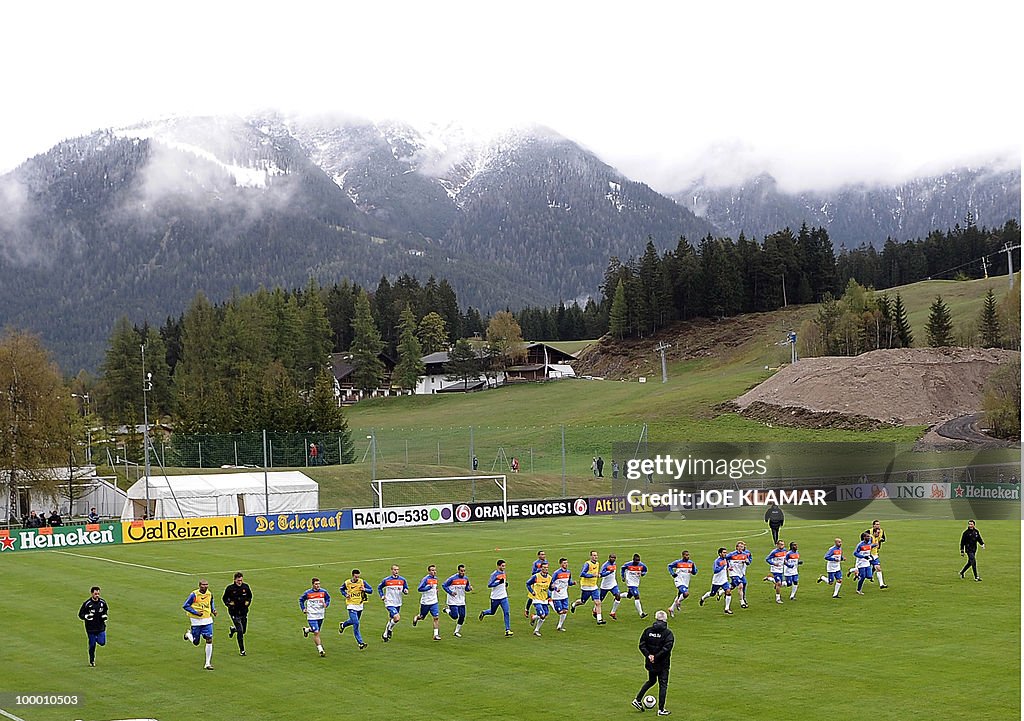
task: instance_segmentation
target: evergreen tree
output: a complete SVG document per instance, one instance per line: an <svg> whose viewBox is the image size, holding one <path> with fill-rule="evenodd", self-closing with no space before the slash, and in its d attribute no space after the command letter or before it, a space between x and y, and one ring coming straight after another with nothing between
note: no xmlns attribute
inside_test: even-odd
<svg viewBox="0 0 1024 721"><path fill-rule="evenodd" d="M425 372L425 366L422 361L423 351L420 342L416 337L417 323L411 307L407 305L400 317L398 351L398 361L393 374L393 384L405 390L414 390L419 379Z"/></svg>
<svg viewBox="0 0 1024 721"><path fill-rule="evenodd" d="M930 306L927 330L928 345L934 347L948 346L952 344L952 337L953 325L950 311L939 294Z"/></svg>
<svg viewBox="0 0 1024 721"><path fill-rule="evenodd" d="M309 425L305 430L340 434L341 463L354 463L354 451L351 435L344 412L335 394L335 382L330 372L325 369L318 374L312 391L309 396L308 411Z"/></svg>
<svg viewBox="0 0 1024 721"><path fill-rule="evenodd" d="M125 315L116 321L101 370L101 378L95 401L98 412L107 423L114 425L127 425L137 417L137 410L142 406L142 385L143 379L141 349L141 340L137 331Z"/></svg>
<svg viewBox="0 0 1024 721"><path fill-rule="evenodd" d="M312 384L314 380L329 365L329 355L332 349L332 331L319 287L314 280L310 279L300 305L299 311L300 331L296 359L296 369L302 382Z"/></svg>
<svg viewBox="0 0 1024 721"><path fill-rule="evenodd" d="M897 292L892 307L892 322L894 327L896 347L908 348L913 346L913 333L907 317L907 312L899 292Z"/></svg>
<svg viewBox="0 0 1024 721"><path fill-rule="evenodd" d="M356 388L369 392L379 387L385 371L384 365L378 356L383 352L384 345L370 309L370 298L364 289L357 297L353 322L353 340L350 351L354 368L353 381Z"/></svg>
<svg viewBox="0 0 1024 721"><path fill-rule="evenodd" d="M608 331L615 339L620 340L625 337L627 330L627 326L628 310L627 306L624 281L620 279L615 289L609 316L609 326Z"/></svg>
<svg viewBox="0 0 1024 721"><path fill-rule="evenodd" d="M984 304L981 310L978 323L983 347L992 348L1000 346L1000 326L997 302L993 292L990 287L984 299Z"/></svg>
<svg viewBox="0 0 1024 721"><path fill-rule="evenodd" d="M467 389L470 381L477 378L480 373L480 362L476 351L467 339L459 339L455 344L449 355L449 361L444 365L447 373L446 380L463 382Z"/></svg>
<svg viewBox="0 0 1024 721"><path fill-rule="evenodd" d="M304 431L309 421L299 392L286 368L280 361L275 360L265 370L263 380L263 398L264 406L263 415L269 430L284 432Z"/></svg>
<svg viewBox="0 0 1024 721"><path fill-rule="evenodd" d="M216 369L220 360L220 324L217 311L200 291L183 317L181 358L175 370L174 381L176 392L176 410L178 414L178 429L185 433L206 432L220 432L230 426L230 408Z"/></svg>

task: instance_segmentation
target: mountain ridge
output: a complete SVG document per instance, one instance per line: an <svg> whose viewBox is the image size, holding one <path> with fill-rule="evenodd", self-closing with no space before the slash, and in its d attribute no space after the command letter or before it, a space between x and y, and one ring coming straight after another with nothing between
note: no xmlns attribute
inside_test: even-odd
<svg viewBox="0 0 1024 721"><path fill-rule="evenodd" d="M453 125L418 128L405 122L296 118L270 112L254 115L162 119L65 140L0 178L0 323L39 331L65 368L96 367L114 320L124 314L136 322L158 323L181 312L198 290L215 301L263 287L303 288L311 277L326 285L346 279L372 289L382 275L393 279L402 273L449 280L461 302L487 312L596 296L610 257L639 257L649 237L660 251L675 247L681 235L696 243L701 237L731 233L709 193L700 218L677 201L627 177L584 148L547 127L527 126L484 134ZM776 190L764 190L769 202L726 205L725 220L765 213L772 232L793 223Z"/></svg>

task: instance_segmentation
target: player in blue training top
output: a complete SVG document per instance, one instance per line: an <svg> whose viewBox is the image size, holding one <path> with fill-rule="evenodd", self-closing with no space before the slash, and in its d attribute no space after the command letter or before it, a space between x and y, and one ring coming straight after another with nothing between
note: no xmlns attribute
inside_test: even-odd
<svg viewBox="0 0 1024 721"><path fill-rule="evenodd" d="M621 576L623 581L627 588L626 599L633 598L636 610L641 618L645 618L647 615L643 610L640 596L639 585L642 577L646 575L648 570L645 564L641 563L641 558L639 554L634 554L631 562L622 566L621 571Z"/></svg>
<svg viewBox="0 0 1024 721"><path fill-rule="evenodd" d="M589 559L583 563L580 575L581 598L571 604L570 611L574 613L577 607L583 605L589 600L593 600L594 604L593 616L597 619L597 625L605 625L606 621L602 618L602 606L598 588L600 576L601 565L598 559L598 554L596 550L591 550Z"/></svg>
<svg viewBox="0 0 1024 721"><path fill-rule="evenodd" d="M727 558L727 549L723 547L718 549L718 557L714 560L712 570L712 585L710 590L699 599L699 605L703 606L706 600L713 596L718 599L724 595L725 599L724 613L729 615L733 613L730 608L732 592L732 588L729 578L729 562Z"/></svg>
<svg viewBox="0 0 1024 721"><path fill-rule="evenodd" d="M791 589L789 600L795 600L797 592L799 580L799 567L803 562L798 551L798 545L795 541L790 543L784 564L784 579L785 585Z"/></svg>
<svg viewBox="0 0 1024 721"><path fill-rule="evenodd" d="M442 583L442 588L447 595L445 610L456 623L453 636L461 638L461 630L466 618L466 593L471 592L472 587L466 573L466 568L464 564L458 564L457 573L451 576Z"/></svg>
<svg viewBox="0 0 1024 721"><path fill-rule="evenodd" d="M861 534L861 539L854 551L854 556L856 560L855 567L858 573L857 594L864 595L862 590L864 582L871 579L873 569L872 562L872 540L869 532L865 532Z"/></svg>
<svg viewBox="0 0 1024 721"><path fill-rule="evenodd" d="M550 588L553 609L559 616L557 631L565 631L564 624L569 612L569 586L576 584L568 567L568 559L562 556L559 560L559 566L552 575L552 580Z"/></svg>
<svg viewBox="0 0 1024 721"><path fill-rule="evenodd" d="M537 554L537 558L533 563L531 571L531 575L537 574L539 571L542 564L543 563L547 562L545 550L538 550ZM533 600L528 593L525 605L524 613L524 617L530 619L531 615L530 610Z"/></svg>
<svg viewBox="0 0 1024 721"><path fill-rule="evenodd" d="M326 656L321 640L320 632L326 610L329 606L331 600L327 591L321 587L319 578L313 577L311 581L311 588L305 591L299 598L299 606L306 617L307 625L302 628L304 637L308 637L311 632L314 636L314 642L321 657Z"/></svg>
<svg viewBox="0 0 1024 721"><path fill-rule="evenodd" d="M209 585L207 579L200 579L197 589L191 592L182 607L189 616L191 627L183 636L184 640L198 646L201 639L205 639L205 669L212 670L213 636L213 620L217 613L214 603L213 595L208 589Z"/></svg>
<svg viewBox="0 0 1024 721"><path fill-rule="evenodd" d="M609 554L608 561L601 566L599 574L599 583L600 599L603 603L605 596L610 593L614 599L609 616L612 620L617 620L617 610L621 601L621 594L618 586L617 567L616 561L618 557L614 554Z"/></svg>
<svg viewBox="0 0 1024 721"><path fill-rule="evenodd" d="M752 562L752 555L743 540L736 543L735 550L727 554L727 559L729 562L729 575L733 589L740 588L740 608L747 608L746 592L747 586L746 569Z"/></svg>
<svg viewBox="0 0 1024 721"><path fill-rule="evenodd" d="M412 624L415 628L419 620L425 619L428 613L432 616L433 630L433 640L440 641L439 626L438 593L438 581L435 565L431 564L427 569L428 573L421 581L417 589L421 594L420 612L413 619Z"/></svg>
<svg viewBox="0 0 1024 721"><path fill-rule="evenodd" d="M496 562L496 570L491 574L488 584L491 602L489 610L480 611L479 620L483 620L484 616L494 615L499 607L502 609L505 623L505 636L509 637L514 635L510 627L510 609L507 588L506 563L502 558Z"/></svg>
<svg viewBox="0 0 1024 721"><path fill-rule="evenodd" d="M372 587L361 577L359 569L353 569L351 579L346 581L339 589L346 600L346 604L349 615L349 619L340 624L339 633L343 634L347 628L352 627L355 639L360 650L366 649L367 645L363 640L360 629L360 621L365 601L373 592Z"/></svg>
<svg viewBox="0 0 1024 721"><path fill-rule="evenodd" d="M695 563L691 560L689 550L683 550L680 558L668 564L668 571L673 578L676 589L676 595L669 607L669 613L673 618L676 611L681 609L681 604L689 596L688 587L692 576L698 573Z"/></svg>
<svg viewBox="0 0 1024 721"><path fill-rule="evenodd" d="M549 565L545 560L541 565L540 570L528 579L526 586L528 593L533 597L533 606L536 613L536 624L534 628L534 635L540 637L540 629L547 617L549 612L550 590L552 578L549 572Z"/></svg>
<svg viewBox="0 0 1024 721"><path fill-rule="evenodd" d="M768 555L765 560L770 567L770 574L764 580L774 583L775 595L777 604L782 604L781 591L784 581L785 563L788 552L785 547L784 541L778 540L776 545Z"/></svg>
<svg viewBox="0 0 1024 721"><path fill-rule="evenodd" d="M832 597L837 598L840 596L841 586L843 579L843 574L841 564L845 559L842 549L842 540L838 537L834 539L834 545L825 553L824 558L826 561L826 575L822 575L817 579L817 583L827 582L829 584L834 586Z"/></svg>
<svg viewBox="0 0 1024 721"><path fill-rule="evenodd" d="M383 579L378 586L377 591L389 614L389 618L382 636L383 641L388 642L393 634L393 628L401 619L400 613L404 595L409 593L407 580L399 574L399 565L391 565L391 575Z"/></svg>

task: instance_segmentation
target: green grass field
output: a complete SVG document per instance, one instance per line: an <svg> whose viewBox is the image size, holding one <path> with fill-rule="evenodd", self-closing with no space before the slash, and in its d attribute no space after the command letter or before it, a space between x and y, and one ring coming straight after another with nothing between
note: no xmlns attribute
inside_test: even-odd
<svg viewBox="0 0 1024 721"><path fill-rule="evenodd" d="M551 714L561 718L628 718L637 714L628 703L645 676L636 644L643 626L630 602L623 602L618 621L598 628L587 611L570 615L565 634L546 623L542 638L533 638L522 614L529 565L540 547L553 559L567 555L575 572L591 547L621 559L638 551L652 570L641 586L647 612L668 606L674 588L664 566L687 547L701 569L681 615L669 622L677 637L668 703L677 717L703 719L935 719L956 714L981 719L1020 719L1020 522L981 521L987 548L978 554L984 582L960 581L957 547L964 522L907 516L884 503L855 518L824 522L788 518L783 538L799 541L805 562L797 601L778 606L762 577L771 540L762 520L681 520L647 515L479 524L415 529L116 546L4 555L0 563L4 584L0 612L9 624L4 692L80 694L85 703L74 711L12 706L9 694L0 708L26 721L213 718L286 719L356 715L362 718L534 719ZM350 631L339 637L337 625L346 615L337 588L354 566L375 586L394 561L414 585L433 561L444 579L462 561L475 585L463 638L452 638L452 620L442 616L442 642L432 643L429 624L409 627L419 594L409 594L403 621L387 645L379 637L387 617L380 603L370 600L362 620L369 649L358 651ZM214 672L203 671L203 652L180 639L187 624L181 605L201 575L209 578L217 603L234 570L243 570L255 594L245 657L240 659L223 611L216 623ZM882 553L888 590L870 584L862 598L849 580L839 601L813 579L823 571L822 555L837 534L850 546L872 516L882 518L889 540ZM749 608L724 617L717 601L699 609L696 596L708 589L714 550L744 537L754 551ZM325 659L302 634L297 598L316 574L335 597L326 621ZM92 583L100 585L111 608L107 647L99 650L96 669L87 664L86 636L76 614ZM515 637L504 639L500 617L476 621L476 613L487 604L486 580L498 556L508 559Z"/></svg>

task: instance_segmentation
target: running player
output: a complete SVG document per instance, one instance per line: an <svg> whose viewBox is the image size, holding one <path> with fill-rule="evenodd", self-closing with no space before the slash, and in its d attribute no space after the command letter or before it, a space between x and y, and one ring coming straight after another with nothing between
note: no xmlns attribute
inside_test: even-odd
<svg viewBox="0 0 1024 721"><path fill-rule="evenodd" d="M541 564L547 561L546 556L546 552L543 550L538 550L536 559L533 563L531 571L531 575L537 574L539 572ZM524 612L524 617L531 618L530 610L533 599L528 595L526 600Z"/></svg>
<svg viewBox="0 0 1024 721"><path fill-rule="evenodd" d="M869 532L871 534L872 546L872 556L871 561L873 568L873 573L877 578L880 590L888 588L883 579L881 566L879 557L880 547L886 540L885 533L880 524L878 519L872 521L872 526Z"/></svg>
<svg viewBox="0 0 1024 721"><path fill-rule="evenodd" d="M438 595L438 582L435 565L431 564L427 569L428 573L421 581L417 589L421 594L420 611L413 619L412 624L414 628L420 620L424 620L428 613L432 616L433 630L433 640L440 641L439 626Z"/></svg>
<svg viewBox="0 0 1024 721"><path fill-rule="evenodd" d="M636 609L641 618L645 618L648 615L643 611L639 588L641 578L647 574L648 570L645 564L641 563L641 558L639 554L634 554L632 562L622 566L621 571L621 576L623 581L627 588L627 599L632 598Z"/></svg>
<svg viewBox="0 0 1024 721"><path fill-rule="evenodd" d="M491 602L490 609L479 612L479 620L483 621L484 616L494 615L499 607L502 609L505 623L505 636L510 637L514 635L510 627L510 609L507 589L506 560L500 559L496 563L496 569L491 575L488 586L491 590L490 595Z"/></svg>
<svg viewBox="0 0 1024 721"><path fill-rule="evenodd" d="M212 662L213 644L213 621L217 613L214 605L213 594L208 590L209 582L205 579L200 579L197 589L191 592L183 605L183 609L188 613L191 627L184 635L184 640L198 646L201 639L205 639L205 670L213 670Z"/></svg>
<svg viewBox="0 0 1024 721"><path fill-rule="evenodd" d="M321 657L326 655L321 641L320 632L327 608L330 604L330 597L328 592L320 587L320 579L313 577L311 581L311 588L305 591L299 598L299 605L306 618L306 626L302 628L304 637L308 637L311 632L314 638L314 642Z"/></svg>
<svg viewBox="0 0 1024 721"><path fill-rule="evenodd" d="M765 579L774 583L776 603L782 605L781 591L784 581L785 563L788 552L785 547L784 541L778 540L775 547L768 555L765 560L770 566L770 575Z"/></svg>
<svg viewBox="0 0 1024 721"><path fill-rule="evenodd" d="M559 560L559 567L553 574L550 588L553 608L559 617L556 631L565 631L564 624L569 612L569 596L568 587L576 584L572 577L572 573L568 568L568 559L562 556Z"/></svg>
<svg viewBox="0 0 1024 721"><path fill-rule="evenodd" d="M741 608L747 608L746 593L747 584L746 573L746 569L752 562L752 556L744 541L740 541L736 543L735 551L726 555L729 562L729 572L730 580L734 589L739 587L740 591L740 604Z"/></svg>
<svg viewBox="0 0 1024 721"><path fill-rule="evenodd" d="M669 607L669 613L673 618L676 611L681 609L681 603L689 596L688 587L692 576L697 574L697 567L691 559L689 550L683 550L680 558L668 565L668 571L673 578L676 590L676 595Z"/></svg>
<svg viewBox="0 0 1024 721"><path fill-rule="evenodd" d="M817 579L817 583L826 582L834 587L832 598L839 598L843 576L841 565L845 558L842 551L842 542L840 538L834 538L834 545L825 553L824 558L826 561L826 575L822 575Z"/></svg>
<svg viewBox="0 0 1024 721"><path fill-rule="evenodd" d="M464 564L458 564L457 573L451 576L442 583L442 588L447 594L445 610L456 623L453 636L461 638L461 630L466 618L466 593L471 592L472 588L466 573L466 568Z"/></svg>
<svg viewBox="0 0 1024 721"><path fill-rule="evenodd" d="M718 557L714 560L712 570L712 585L710 590L699 599L699 605L703 606L706 600L711 597L720 598L724 595L725 599L725 606L724 613L729 615L733 613L730 608L732 592L732 588L728 577L729 563L727 556L727 550L723 547L718 549Z"/></svg>
<svg viewBox="0 0 1024 721"><path fill-rule="evenodd" d="M795 542L790 542L788 551L786 557L784 569L784 579L785 585L791 589L789 600L795 600L797 592L799 579L799 567L803 562L798 551L798 544Z"/></svg>
<svg viewBox="0 0 1024 721"><path fill-rule="evenodd" d="M393 628L401 619L400 613L404 595L409 593L407 580L399 574L399 566L394 564L391 568L392 574L381 581L377 588L378 593L388 612L389 618L382 636L383 641L388 642L393 634Z"/></svg>
<svg viewBox="0 0 1024 721"><path fill-rule="evenodd" d="M616 613L621 600L621 596L617 581L617 567L616 562L617 556L614 554L609 554L608 561L602 565L599 575L600 599L603 603L605 596L610 593L614 599L609 616L612 620L617 620Z"/></svg>
<svg viewBox="0 0 1024 721"><path fill-rule="evenodd" d="M856 568L858 577L856 594L860 595L864 595L862 590L864 582L872 578L872 566L871 562L872 546L871 536L870 532L866 531L861 534L861 540L855 548L853 554L856 560Z"/></svg>
<svg viewBox="0 0 1024 721"><path fill-rule="evenodd" d="M536 624L533 632L535 636L541 637L540 629L548 615L549 609L551 577L549 573L549 563L542 561L539 572L531 576L526 583L527 590L533 600L533 607L536 613Z"/></svg>
<svg viewBox="0 0 1024 721"><path fill-rule="evenodd" d="M366 649L367 645L363 640L360 629L360 621L365 601L373 592L372 587L361 577L359 569L353 569L351 576L339 589L346 601L349 618L340 624L339 633L343 634L347 627L352 627L355 639L360 650Z"/></svg>
<svg viewBox="0 0 1024 721"><path fill-rule="evenodd" d="M570 611L574 613L577 607L583 605L589 600L593 600L594 604L593 616L597 619L597 625L603 625L607 622L603 620L601 610L601 603L598 586L601 565L598 559L597 550L591 550L589 559L583 563L580 575L581 598L571 604Z"/></svg>

